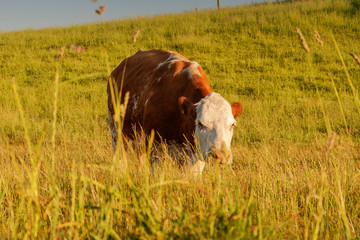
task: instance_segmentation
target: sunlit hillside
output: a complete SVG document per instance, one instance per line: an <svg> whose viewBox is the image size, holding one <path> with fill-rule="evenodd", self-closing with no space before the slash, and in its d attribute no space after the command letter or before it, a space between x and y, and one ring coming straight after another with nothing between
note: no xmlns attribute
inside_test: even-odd
<svg viewBox="0 0 360 240"><path fill-rule="evenodd" d="M247 5L237 7L131 19L62 28L0 33L0 235L5 238L56 239L264 239L357 239L360 235L360 47L359 2L355 0L317 0L313 1L292 1ZM177 165L164 148L156 166L149 167L150 153L143 160L130 148L113 159L108 121L106 87L109 74L123 59L137 52L155 48L176 51L202 65L214 90L231 102L238 101L244 105L243 114L239 117L232 144L234 162L230 167L208 162L201 177L188 174ZM142 143L143 153L147 152L146 146Z"/></svg>

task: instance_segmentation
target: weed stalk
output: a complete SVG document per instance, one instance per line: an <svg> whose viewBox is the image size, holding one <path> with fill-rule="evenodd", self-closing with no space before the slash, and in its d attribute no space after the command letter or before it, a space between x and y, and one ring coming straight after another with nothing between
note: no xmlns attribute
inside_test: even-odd
<svg viewBox="0 0 360 240"><path fill-rule="evenodd" d="M28 171L28 175L30 184L30 189L26 190L28 198L27 205L28 216L30 216L30 219L24 219L24 221L28 220L31 224L28 225L28 230L27 235L30 235L33 239L38 237L39 226L41 217L41 210L39 200L38 183L38 179L40 163L37 159L33 152L32 145L28 131L25 116L20 99L18 92L16 83L15 78L12 78L12 83L13 91L15 99L21 120L25 135L25 139L27 144L30 157L31 167L30 171Z"/></svg>
<svg viewBox="0 0 360 240"><path fill-rule="evenodd" d="M339 48L335 39L334 35L332 33L332 38L337 52L340 59L345 73L350 87L352 91L354 100L359 114L360 116L360 101L358 95L358 93L354 86L352 82L348 71L342 56Z"/></svg>
<svg viewBox="0 0 360 240"><path fill-rule="evenodd" d="M330 77L333 89L334 89L335 94L337 98L337 102L338 102L342 118L344 123L347 136L351 136L350 135L348 128L347 122L345 116L342 104L340 99L339 94L336 87L335 83L332 76L331 75L329 71L328 73L326 74Z"/></svg>

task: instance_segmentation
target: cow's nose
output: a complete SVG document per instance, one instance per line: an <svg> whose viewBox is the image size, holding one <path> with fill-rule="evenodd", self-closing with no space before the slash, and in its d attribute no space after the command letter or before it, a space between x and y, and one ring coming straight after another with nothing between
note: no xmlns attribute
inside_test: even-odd
<svg viewBox="0 0 360 240"><path fill-rule="evenodd" d="M216 161L217 162L221 163L219 164L229 163L230 157L231 156L229 152L226 148L218 149L214 147L212 147L211 150L211 155Z"/></svg>
<svg viewBox="0 0 360 240"><path fill-rule="evenodd" d="M225 155L223 151L215 148L212 148L211 153L211 155L213 158L220 159L225 157Z"/></svg>

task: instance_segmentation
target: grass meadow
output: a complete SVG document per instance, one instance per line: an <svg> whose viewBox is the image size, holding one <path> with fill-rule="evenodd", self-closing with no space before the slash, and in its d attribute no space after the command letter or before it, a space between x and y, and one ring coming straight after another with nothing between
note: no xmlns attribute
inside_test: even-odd
<svg viewBox="0 0 360 240"><path fill-rule="evenodd" d="M24 239L360 239L360 65L350 53L360 56L360 40L359 9L354 0L314 0L246 5L218 10L197 10L179 14L137 18L60 28L0 33L0 238ZM202 65L214 90L231 102L240 101L244 107L243 114L239 117L232 144L234 163L228 167L208 162L201 177L181 172L164 148L157 168L149 168L148 157L140 161L132 149L120 153L117 157L113 157L108 122L106 87L109 74L122 60L138 51L159 48L176 51ZM86 47L82 54L72 50L71 44ZM300 30L309 50L305 49L296 28ZM131 36L140 29L135 44ZM58 57L63 46L63 55Z"/></svg>

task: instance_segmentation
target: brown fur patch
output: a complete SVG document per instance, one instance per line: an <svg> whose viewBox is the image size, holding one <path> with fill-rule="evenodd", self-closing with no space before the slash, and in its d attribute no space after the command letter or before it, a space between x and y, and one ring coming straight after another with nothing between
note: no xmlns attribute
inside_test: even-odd
<svg viewBox="0 0 360 240"><path fill-rule="evenodd" d="M127 59L124 79L122 79L125 64L125 60L110 74L115 78L118 89L123 85L121 96L124 96L126 92L130 92L130 97L126 112L123 129L123 133L126 138L134 139L133 129L139 130L143 129L148 136L153 128L156 132L156 139L160 141L160 135L163 140L170 141L174 141L181 144L188 140L194 144L194 136L196 112L192 111L185 115L179 106L179 97L185 97L190 103L197 103L212 91L207 78L201 66L196 63L192 62L178 53L162 50L152 50L148 51L140 51ZM192 65L196 67L197 71L201 74L186 74L182 72L186 67L189 72ZM109 114L114 114L113 105L108 102ZM110 93L110 89L108 85L108 96ZM107 100L111 102L111 97Z"/></svg>

